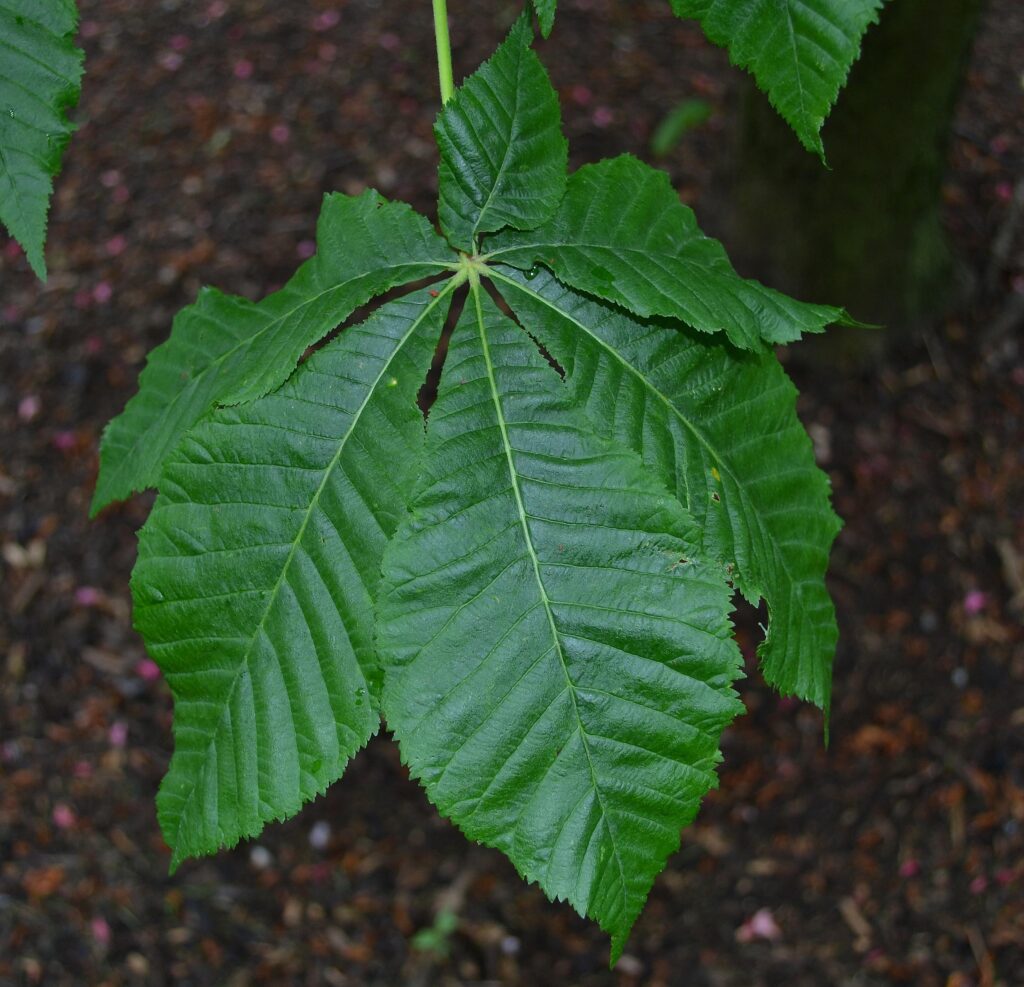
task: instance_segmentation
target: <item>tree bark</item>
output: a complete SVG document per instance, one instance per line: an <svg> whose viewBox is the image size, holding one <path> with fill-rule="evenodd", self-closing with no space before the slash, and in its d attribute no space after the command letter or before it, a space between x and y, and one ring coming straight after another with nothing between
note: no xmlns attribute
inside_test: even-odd
<svg viewBox="0 0 1024 987"><path fill-rule="evenodd" d="M748 91L742 113L732 242L742 269L801 298L843 305L859 320L887 325L893 331L915 328L942 311L952 300L951 256L940 221L941 193L955 100L960 87L982 0L891 0L866 35L863 52L822 133L829 169L803 149L760 92Z"/></svg>

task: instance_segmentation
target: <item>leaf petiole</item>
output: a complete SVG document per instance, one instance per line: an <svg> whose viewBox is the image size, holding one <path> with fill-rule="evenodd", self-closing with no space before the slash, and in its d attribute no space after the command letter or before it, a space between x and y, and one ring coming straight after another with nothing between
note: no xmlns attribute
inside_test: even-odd
<svg viewBox="0 0 1024 987"><path fill-rule="evenodd" d="M446 0L432 0L433 5L434 25L438 67L442 105L446 104L454 93L454 83L446 4Z"/></svg>

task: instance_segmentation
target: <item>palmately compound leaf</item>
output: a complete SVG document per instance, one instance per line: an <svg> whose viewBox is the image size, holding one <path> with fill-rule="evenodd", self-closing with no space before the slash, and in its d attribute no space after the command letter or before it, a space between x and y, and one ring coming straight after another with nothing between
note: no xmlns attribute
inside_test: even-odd
<svg viewBox="0 0 1024 987"><path fill-rule="evenodd" d="M830 505L828 478L816 467L811 443L795 412L796 391L773 353L742 354L725 345L715 345L679 325L640 322L618 309L588 299L564 287L544 270L529 278L516 271L507 276L494 272L504 297L527 330L541 341L564 369L577 401L602 432L633 448L677 495L699 524L700 551L728 565L734 583L751 603L766 599L770 617L767 636L759 651L766 680L780 690L828 708L837 632L834 609L824 581L829 552L840 525Z"/></svg>
<svg viewBox="0 0 1024 987"><path fill-rule="evenodd" d="M488 240L484 250L490 262L509 264L525 270L543 264L563 282L645 317L657 315L676 318L705 333L723 332L733 345L750 350L794 341L803 334L822 332L830 323L849 321L843 310L829 306L803 303L736 274L721 244L700 232L692 211L680 201L665 174L626 154L583 167L570 176L566 195L552 218L534 231L505 231Z"/></svg>
<svg viewBox="0 0 1024 987"><path fill-rule="evenodd" d="M217 411L190 432L165 469L155 509L140 535L139 558L132 580L136 624L175 695L175 752L158 797L159 820L176 866L184 857L209 853L258 833L266 822L291 815L340 776L348 759L373 736L379 721L373 635L373 605L384 547L405 511L423 440L423 418L415 402L447 312L450 289L433 298L425 290L391 302L314 355L278 392L246 405Z"/></svg>
<svg viewBox="0 0 1024 987"><path fill-rule="evenodd" d="M740 656L731 635L729 593L720 569L693 561L693 521L633 452L597 435L527 335L503 315L480 288L475 286L451 341L437 402L430 413L424 470L409 520L403 523L385 555L377 637L385 673L383 712L414 775L421 780L434 804L470 837L503 850L523 875L596 920L612 937L615 960L651 886L715 778L720 733L742 707L730 686L740 674Z"/></svg>
<svg viewBox="0 0 1024 987"><path fill-rule="evenodd" d="M806 148L824 158L820 131L860 51L861 40L869 25L875 22L884 0L669 0L676 15L699 19L709 40L728 49L733 63L750 71L777 111L788 122Z"/></svg>
<svg viewBox="0 0 1024 987"><path fill-rule="evenodd" d="M46 225L53 180L60 168L62 155L74 129L66 114L79 100L84 54L74 43L78 15L73 0L0 0L0 221L21 244L36 275L46 280L44 249Z"/></svg>
<svg viewBox="0 0 1024 987"><path fill-rule="evenodd" d="M518 19L505 42L455 93L440 113L435 128L440 157L438 210L440 223L452 246L472 252L477 235L511 226L517 229L533 229L550 216L561 200L566 185L567 143L562 134L559 101L546 72L530 46L533 32L528 17Z"/></svg>
<svg viewBox="0 0 1024 987"><path fill-rule="evenodd" d="M215 404L235 404L258 398L283 382L292 373L302 353L344 321L361 304L392 287L440 272L456 258L427 221L405 204L387 202L372 190L355 197L333 194L325 197L317 229L317 254L301 266L286 286L257 303L204 288L195 303L177 314L169 340L152 351L139 380L139 392L105 430L101 447L101 467L92 505L93 514L112 501L156 484L164 461L191 427Z"/></svg>
<svg viewBox="0 0 1024 987"><path fill-rule="evenodd" d="M465 84L440 119L442 222L456 252L407 207L365 197L329 196L318 228L318 254L280 291L258 304L208 291L183 313L142 374L140 392L107 431L96 506L158 481L161 493L142 535L133 585L137 623L175 695L175 752L157 804L174 863L257 833L327 787L385 718L432 801L471 837L503 850L523 875L602 924L617 958L653 881L715 779L720 733L742 707L732 687L743 665L729 623L732 581L750 600L767 599L771 626L761 653L766 677L781 689L827 705L836 625L822 578L837 520L793 409L795 392L768 348L845 317L839 309L798 303L737 275L719 243L704 236L663 175L627 157L586 167L567 180L555 95L529 48L529 23L521 19L495 57ZM452 337L425 441L416 401L455 290L468 281L470 297ZM449 283L389 302L296 368L303 354L369 299L397 285L446 272ZM520 324L503 314L489 290L499 288Z"/></svg>
<svg viewBox="0 0 1024 987"><path fill-rule="evenodd" d="M557 0L533 0L533 5L538 17L540 23L542 35L546 38L549 36L553 27L556 13Z"/></svg>

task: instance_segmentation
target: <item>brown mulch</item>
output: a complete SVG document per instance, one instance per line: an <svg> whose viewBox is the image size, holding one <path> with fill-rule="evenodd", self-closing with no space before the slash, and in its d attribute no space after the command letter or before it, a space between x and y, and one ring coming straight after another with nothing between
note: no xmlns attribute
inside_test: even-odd
<svg viewBox="0 0 1024 987"><path fill-rule="evenodd" d="M741 688L750 713L726 734L721 782L656 885L617 971L607 971L607 942L595 927L521 882L501 855L466 842L407 778L389 738L377 738L326 796L255 842L167 874L167 856L152 803L171 750L171 697L131 627L128 577L150 496L86 519L101 428L132 394L145 355L204 282L255 298L281 284L309 248L321 194L373 186L430 214L437 185L431 127L437 97L429 5L358 0L285 4L262 0L81 0L88 69L76 133L55 199L48 251L51 281L40 288L16 247L0 248L0 984L612 985L1013 987L1024 983L1024 331L1007 313L1024 287L1024 236L1009 224L1015 185L1024 173L1023 14L1016 0L993 0L982 26L957 119L946 198L950 234L978 288L973 304L899 345L867 373L796 370L804 413L847 526L836 547L832 579L842 630L828 750L819 713L771 694L752 672ZM739 77L692 25L672 20L663 0L563 0L553 40L539 46L561 94L575 164L627 149L644 157L655 125L681 99L706 99L714 114L662 163L711 230L719 227L720 186ZM451 2L458 74L468 72L494 48L517 5ZM746 615L743 644L752 652L754 615ZM457 917L452 931L434 925L446 911Z"/></svg>

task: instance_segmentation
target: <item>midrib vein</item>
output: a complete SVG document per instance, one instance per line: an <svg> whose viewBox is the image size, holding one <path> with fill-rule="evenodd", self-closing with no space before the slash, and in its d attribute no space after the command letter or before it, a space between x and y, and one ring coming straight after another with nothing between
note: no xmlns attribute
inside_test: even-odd
<svg viewBox="0 0 1024 987"><path fill-rule="evenodd" d="M482 308L479 283L474 283L471 288L477 319L478 330L491 393L506 459L512 488L527 551L531 561L538 589L569 694L571 698L583 749L586 755L593 787L611 843L619 873L623 904L626 898L626 883L622 862L610 823L610 818L596 774L587 734L579 709L575 686L569 674L568 665L541 572L539 559L535 550L519 483L519 479L512 454L512 449L492 363Z"/></svg>

